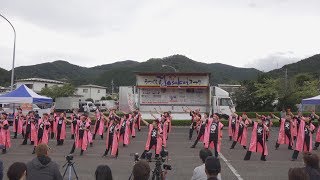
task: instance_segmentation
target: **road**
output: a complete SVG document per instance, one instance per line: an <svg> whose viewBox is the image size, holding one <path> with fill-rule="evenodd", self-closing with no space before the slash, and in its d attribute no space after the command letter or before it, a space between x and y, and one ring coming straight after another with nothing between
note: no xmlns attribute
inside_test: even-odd
<svg viewBox="0 0 320 180"><path fill-rule="evenodd" d="M303 165L300 155L297 161L293 162L290 159L293 151L288 150L286 146L280 146L279 150L275 150L274 146L277 136L278 128L272 128L271 137L268 143L269 151L269 155L266 162L260 161L260 154L253 153L250 161L242 161L246 152L239 144L232 150L229 149L232 143L228 140L227 133L227 129L223 130L222 154L228 162L241 177L246 180L267 180L271 179L278 180L286 180L289 167L298 167ZM139 131L136 138L131 140L131 144L127 147L120 147L118 159L106 158L101 157L105 149L105 140L101 140L99 136L94 142L94 147L89 147L83 156L79 156L79 150L76 150L74 156L75 168L81 180L94 179L94 173L97 166L105 163L111 167L114 179L119 180L126 180L130 175L133 164L133 156L129 155L138 152L140 155L143 151L147 134L145 126L140 133ZM168 145L169 157L173 170L168 173L168 179L182 180L191 178L193 169L201 163L198 155L202 145L199 143L195 149L190 148L193 142L187 139L188 131L188 127L174 127L172 132L169 136ZM12 139L12 146L5 155L0 155L4 165L4 172L6 172L8 167L14 162L18 161L23 162L27 162L36 156L31 154L33 147L30 145L21 146L22 138L18 139ZM49 144L51 148L50 153L50 157L60 165L60 169L63 174L64 169L61 166L66 162L65 157L70 150L73 142L70 138L70 134L68 134L64 146L57 146L55 141L51 140ZM222 166L222 178L225 180L236 180L237 178L224 160L220 158ZM194 133L193 140L196 138ZM320 149L317 153L320 155ZM152 167L154 166L152 162Z"/></svg>

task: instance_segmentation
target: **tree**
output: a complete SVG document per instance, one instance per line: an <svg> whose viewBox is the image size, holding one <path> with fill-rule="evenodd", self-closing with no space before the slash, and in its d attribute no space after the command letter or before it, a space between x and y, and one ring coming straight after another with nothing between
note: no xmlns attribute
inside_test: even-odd
<svg viewBox="0 0 320 180"><path fill-rule="evenodd" d="M59 86L55 85L50 87L46 87L41 90L40 94L46 96L50 97L54 99L58 97L66 97L74 95L74 94L76 90L74 86L70 84L64 84L63 86Z"/></svg>
<svg viewBox="0 0 320 180"><path fill-rule="evenodd" d="M113 100L111 96L107 96L106 99L107 100Z"/></svg>
<svg viewBox="0 0 320 180"><path fill-rule="evenodd" d="M104 95L103 98L102 96L100 100L107 100L107 99Z"/></svg>

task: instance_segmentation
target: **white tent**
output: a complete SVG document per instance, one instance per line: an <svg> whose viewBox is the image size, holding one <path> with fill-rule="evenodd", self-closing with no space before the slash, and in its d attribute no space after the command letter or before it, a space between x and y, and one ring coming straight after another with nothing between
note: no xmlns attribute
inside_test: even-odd
<svg viewBox="0 0 320 180"><path fill-rule="evenodd" d="M320 95L317 96L305 99L302 100L302 105L320 105Z"/></svg>
<svg viewBox="0 0 320 180"><path fill-rule="evenodd" d="M20 87L6 94L0 96L0 103L52 103L52 98L47 97L43 96L37 94L26 86L25 85L21 85Z"/></svg>

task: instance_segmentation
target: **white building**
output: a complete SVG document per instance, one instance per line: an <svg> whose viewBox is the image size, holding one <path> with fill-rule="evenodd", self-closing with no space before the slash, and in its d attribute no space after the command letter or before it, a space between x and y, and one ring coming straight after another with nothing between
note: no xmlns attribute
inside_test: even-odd
<svg viewBox="0 0 320 180"><path fill-rule="evenodd" d="M29 79L24 79L16 80L16 88L17 88L24 84L25 85L29 88L37 93L39 93L42 89L46 87L50 87L56 85L61 86L65 83L63 82L54 80L38 78L27 78Z"/></svg>
<svg viewBox="0 0 320 180"><path fill-rule="evenodd" d="M101 98L106 96L106 92L107 88L102 86L94 85L91 84L87 85L82 85L77 87L76 90L76 95L82 96L81 99L83 101L89 98L93 99L95 101L100 100Z"/></svg>

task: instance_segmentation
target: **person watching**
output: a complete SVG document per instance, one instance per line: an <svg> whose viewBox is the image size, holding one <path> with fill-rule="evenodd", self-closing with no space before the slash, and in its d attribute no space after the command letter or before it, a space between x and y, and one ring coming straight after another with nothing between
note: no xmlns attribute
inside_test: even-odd
<svg viewBox="0 0 320 180"><path fill-rule="evenodd" d="M20 162L16 162L14 163L9 167L7 172L7 176L9 180L26 180L27 167L25 163Z"/></svg>
<svg viewBox="0 0 320 180"><path fill-rule="evenodd" d="M48 157L48 153L49 147L45 144L40 144L36 147L35 151L37 156L31 161L27 163L27 179L34 180L38 180L42 179L49 180L62 180L62 177L58 167L57 163L53 162L49 156Z"/></svg>
<svg viewBox="0 0 320 180"><path fill-rule="evenodd" d="M209 157L213 155L211 151L207 149L201 149L199 153L199 156L203 164L195 168L193 172L193 176L192 176L191 180L205 180L207 179L207 175L205 171L205 162L208 156ZM219 172L217 179L220 180L221 180L221 175Z"/></svg>
<svg viewBox="0 0 320 180"><path fill-rule="evenodd" d="M305 170L308 175L309 175L310 179L311 180L319 180L320 178L319 158L317 155L318 154L313 154L309 152L305 153L304 153L303 157L303 161L305 165Z"/></svg>
<svg viewBox="0 0 320 180"><path fill-rule="evenodd" d="M221 167L219 159L215 157L211 156L210 156L206 159L205 164L205 171L207 175L207 180L217 180L217 177L218 175L221 171Z"/></svg>
<svg viewBox="0 0 320 180"><path fill-rule="evenodd" d="M96 170L95 173L95 179L98 180L113 180L112 173L110 167L107 165L99 165Z"/></svg>

